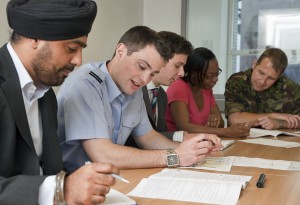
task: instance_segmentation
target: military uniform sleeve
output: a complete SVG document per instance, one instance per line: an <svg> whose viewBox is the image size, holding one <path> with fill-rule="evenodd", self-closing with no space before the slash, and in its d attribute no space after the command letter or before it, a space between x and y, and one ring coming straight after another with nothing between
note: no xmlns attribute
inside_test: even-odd
<svg viewBox="0 0 300 205"><path fill-rule="evenodd" d="M245 106L242 102L241 100L241 96L240 96L242 91L241 86L242 88L242 83L241 79L236 78L235 76L231 76L226 83L225 91L224 96L225 94L225 115L227 119L230 114L236 112L241 112L245 111Z"/></svg>
<svg viewBox="0 0 300 205"><path fill-rule="evenodd" d="M295 95L295 107L294 114L300 115L300 86L299 84L295 90L294 97Z"/></svg>

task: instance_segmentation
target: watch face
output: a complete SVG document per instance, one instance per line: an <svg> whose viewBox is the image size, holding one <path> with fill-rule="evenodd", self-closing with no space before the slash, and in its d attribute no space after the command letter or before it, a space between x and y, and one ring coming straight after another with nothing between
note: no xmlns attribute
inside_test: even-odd
<svg viewBox="0 0 300 205"><path fill-rule="evenodd" d="M170 167L175 167L179 165L178 155L176 154L171 154L167 155L167 166Z"/></svg>

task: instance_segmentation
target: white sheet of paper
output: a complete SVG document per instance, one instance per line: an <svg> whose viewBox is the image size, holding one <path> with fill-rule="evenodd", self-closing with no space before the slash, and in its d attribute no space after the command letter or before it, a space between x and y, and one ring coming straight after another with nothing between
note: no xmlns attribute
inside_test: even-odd
<svg viewBox="0 0 300 205"><path fill-rule="evenodd" d="M156 179L177 179L184 180L201 181L228 182L233 182L240 183L244 188L251 179L253 177L251 176L236 175L228 174L213 173L194 171L178 169L163 169L162 171L156 174L151 175L149 178ZM230 157L233 158L235 157Z"/></svg>
<svg viewBox="0 0 300 205"><path fill-rule="evenodd" d="M222 139L221 142L222 146L223 144L223 149L220 151L222 151L229 147L235 143L235 140L226 140Z"/></svg>
<svg viewBox="0 0 300 205"><path fill-rule="evenodd" d="M214 182L191 181L168 179L159 179L145 178L127 195L139 197L154 198L173 200L194 202L199 203L222 204L236 204L239 198L240 193L241 189L241 185L238 183Z"/></svg>
<svg viewBox="0 0 300 205"><path fill-rule="evenodd" d="M257 138L253 139L240 140L241 142L245 142L254 144L258 144L271 146L280 147L290 148L295 147L299 147L300 145L300 143L294 142L290 142L281 140L273 139L260 138Z"/></svg>
<svg viewBox="0 0 300 205"><path fill-rule="evenodd" d="M174 200L202 203L219 204L236 204L238 201L242 185L242 184L246 184L251 180L252 176L233 175L229 174L210 173L178 169L165 169L160 172L152 175L148 178L144 178L128 195L133 196L150 198L154 198Z"/></svg>
<svg viewBox="0 0 300 205"><path fill-rule="evenodd" d="M127 195L120 192L112 188L111 188L109 192L106 196L106 198L105 202L101 203L101 205L136 205L137 203L132 199L127 196Z"/></svg>
<svg viewBox="0 0 300 205"><path fill-rule="evenodd" d="M300 171L300 162L291 161L279 160L270 160L268 159L256 158L240 157L236 156L234 161L233 166L253 167L256 167L269 169L288 170L293 170Z"/></svg>
<svg viewBox="0 0 300 205"><path fill-rule="evenodd" d="M183 167L186 168L202 169L206 170L223 171L225 171L230 172L231 168L232 167L234 158L232 157L208 157L204 159L204 160L187 167Z"/></svg>

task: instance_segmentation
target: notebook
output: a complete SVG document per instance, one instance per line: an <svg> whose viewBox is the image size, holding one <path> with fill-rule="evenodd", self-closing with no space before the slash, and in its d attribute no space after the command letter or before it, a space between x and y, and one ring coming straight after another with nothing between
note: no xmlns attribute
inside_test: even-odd
<svg viewBox="0 0 300 205"><path fill-rule="evenodd" d="M277 130L268 130L255 128L251 128L250 131L250 136L249 134L248 138L254 138L267 136L271 136L278 137L276 136L281 135L296 136L300 137L300 134L299 133L289 132Z"/></svg>

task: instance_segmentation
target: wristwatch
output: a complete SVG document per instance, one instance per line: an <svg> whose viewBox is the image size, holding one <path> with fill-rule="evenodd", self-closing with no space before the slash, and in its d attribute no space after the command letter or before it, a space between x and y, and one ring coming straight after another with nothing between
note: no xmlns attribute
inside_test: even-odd
<svg viewBox="0 0 300 205"><path fill-rule="evenodd" d="M277 124L279 129L283 127L284 125L284 120L276 119Z"/></svg>
<svg viewBox="0 0 300 205"><path fill-rule="evenodd" d="M172 168L178 167L179 165L179 156L175 151L173 148L171 149L167 149L167 153L166 160L167 167Z"/></svg>

